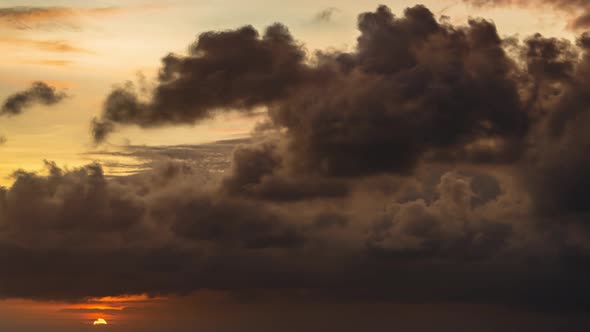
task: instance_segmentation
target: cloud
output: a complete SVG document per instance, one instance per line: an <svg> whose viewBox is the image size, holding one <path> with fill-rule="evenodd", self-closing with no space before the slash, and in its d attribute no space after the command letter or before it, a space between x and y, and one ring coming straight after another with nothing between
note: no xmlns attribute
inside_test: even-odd
<svg viewBox="0 0 590 332"><path fill-rule="evenodd" d="M100 142L119 125L132 124L147 127L180 123L196 123L225 110L248 111L255 107L267 106L272 126L286 130L286 146L281 147L289 156L274 164L295 161L292 165L283 167L299 172L316 172L338 176L363 175L389 171L410 172L424 153L432 149L459 149L485 139L495 141L498 148L489 154L511 157L501 148L503 144L518 151L519 141L526 135L529 122L527 111L520 102L516 83L512 78L517 68L507 55L493 25L483 20L471 20L468 27L455 29L439 24L425 7L416 7L406 10L405 16L397 20L386 7L380 7L378 11L361 15L359 21L360 35L356 53L319 54L312 65L306 61L303 50L284 26L276 25L270 27L262 38L250 27L218 33L211 32L201 35L188 56L168 56L164 58L159 81L154 91L144 100L129 86L114 90L107 98L102 115L92 123L95 140ZM388 146L397 153L388 155L371 146ZM241 44L240 52L225 51L225 45ZM372 112L362 112L363 108L370 108ZM421 117L413 116L419 109Z"/></svg>
<svg viewBox="0 0 590 332"><path fill-rule="evenodd" d="M0 194L0 262L11 268L0 275L0 293L4 297L22 297L38 299L71 300L119 294L183 294L201 289L224 290L239 293L262 289L289 293L289 289L308 289L319 298L400 301L445 301L457 298L467 301L518 304L526 307L559 305L582 308L578 301L589 293L583 282L588 275L583 270L566 284L553 284L554 274L565 277L572 266L558 254L547 254L560 246L556 238L531 240L542 235L522 221L527 212L504 184L500 196L475 206L470 199L474 196L471 177L445 172L434 185L438 197L429 203L421 199L410 201L391 201L385 210L373 209L390 198L346 198L335 204L331 213L326 201L307 201L302 209L294 205L273 204L217 193L215 187L195 186L201 177L200 171L179 166L175 172L168 170L173 164L134 176L107 179L99 165L90 165L79 169L63 170L47 162L47 176L17 171L14 185ZM516 294L514 288L533 279L536 283ZM521 264L532 256L544 261ZM498 274L511 276L507 279L491 277ZM435 274L440 283L430 282ZM549 292L544 285L552 284Z"/></svg>
<svg viewBox="0 0 590 332"><path fill-rule="evenodd" d="M5 44L10 46L25 47L29 47L38 49L44 51L60 53L90 53L90 51L73 45L65 41L57 40L33 40L21 38L9 37L2 37L0 40L0 44Z"/></svg>
<svg viewBox="0 0 590 332"><path fill-rule="evenodd" d="M28 89L9 96L5 99L0 110L0 116L4 115L7 116L12 116L21 114L25 109L34 105L35 104L40 104L48 106L54 105L64 100L68 95L64 92L60 92L43 82L38 81L33 83Z"/></svg>
<svg viewBox="0 0 590 332"><path fill-rule="evenodd" d="M588 29L590 26L590 13L586 13L577 17L571 22L570 23L570 27L573 29Z"/></svg>
<svg viewBox="0 0 590 332"><path fill-rule="evenodd" d="M317 13L314 18L314 22L319 23L331 22L334 16L338 11L339 13L339 9L334 7L330 7L330 8L325 9Z"/></svg>
<svg viewBox="0 0 590 332"><path fill-rule="evenodd" d="M122 8L116 7L90 8L47 7L31 7L22 6L18 7L8 7L0 8L0 25L7 27L23 30L58 27L63 27L78 28L78 23L76 19L85 16L99 16L112 15L121 12Z"/></svg>
<svg viewBox="0 0 590 332"><path fill-rule="evenodd" d="M163 58L159 76L159 84L148 101L142 100L131 84L114 90L105 101L104 111L99 118L93 121L92 128L95 140L101 141L113 130L116 124L135 124L145 127L157 126L164 124L195 123L213 116L216 109L239 109L247 111L284 96L291 85L300 80L306 75L304 65L305 53L301 50L283 25L277 24L268 28L262 38L252 26L247 26L234 31L210 32L202 34L197 42L190 47L190 55L184 56L171 54Z"/></svg>
<svg viewBox="0 0 590 332"><path fill-rule="evenodd" d="M358 17L360 34L354 52L320 52L311 58L283 25L274 24L261 34L251 27L201 34L187 55L166 55L153 90L145 92L131 85L115 88L107 97L101 114L93 121L94 137L99 142L121 126L151 127L197 123L223 112L263 109L267 116L250 139L198 146L126 147L117 152L95 151L96 155L133 157L143 162L144 169L128 176L108 176L99 164L65 170L48 161L45 175L17 170L12 187L0 190L0 265L10 267L0 274L0 297L69 300L124 294L185 294L205 289L256 298L269 293L286 295L280 298L298 299L295 294L325 301L488 304L531 311L574 314L589 311L590 233L587 222L589 170L586 154L590 140L584 125L589 121L589 36L581 35L577 44L536 34L521 40L502 40L492 22L474 18L462 27L438 22L427 8L415 5L396 17L385 5Z"/></svg>

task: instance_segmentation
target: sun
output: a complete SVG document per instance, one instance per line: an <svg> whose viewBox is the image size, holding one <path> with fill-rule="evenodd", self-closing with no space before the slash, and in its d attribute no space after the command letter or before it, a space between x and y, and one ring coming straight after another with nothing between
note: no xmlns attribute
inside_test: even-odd
<svg viewBox="0 0 590 332"><path fill-rule="evenodd" d="M93 325L108 325L107 321L105 319L100 318L96 319L93 323Z"/></svg>

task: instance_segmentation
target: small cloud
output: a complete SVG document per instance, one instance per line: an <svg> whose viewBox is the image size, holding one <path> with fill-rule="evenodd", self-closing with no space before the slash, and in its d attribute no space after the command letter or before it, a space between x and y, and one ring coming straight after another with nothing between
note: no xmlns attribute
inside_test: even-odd
<svg viewBox="0 0 590 332"><path fill-rule="evenodd" d="M63 92L57 91L55 87L50 86L43 82L34 82L29 88L11 95L5 99L0 110L0 116L5 115L11 116L20 114L27 108L35 104L41 104L49 106L57 104L67 97L67 94Z"/></svg>
<svg viewBox="0 0 590 332"><path fill-rule="evenodd" d="M5 136L1 135L0 136L0 146L5 144L7 140Z"/></svg>
<svg viewBox="0 0 590 332"><path fill-rule="evenodd" d="M335 14L340 11L338 8L334 7L330 7L321 11L314 16L314 22L319 23L324 23L331 22Z"/></svg>

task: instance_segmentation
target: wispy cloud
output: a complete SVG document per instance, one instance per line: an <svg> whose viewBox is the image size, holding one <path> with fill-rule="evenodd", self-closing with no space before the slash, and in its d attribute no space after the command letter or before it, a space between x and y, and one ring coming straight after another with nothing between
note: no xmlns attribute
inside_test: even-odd
<svg viewBox="0 0 590 332"><path fill-rule="evenodd" d="M11 37L0 37L0 44L16 47L22 47L35 48L44 51L63 53L92 53L91 51L74 45L66 41L60 40L35 40L23 38Z"/></svg>
<svg viewBox="0 0 590 332"><path fill-rule="evenodd" d="M78 9L63 7L10 7L0 8L0 24L17 29L30 29L42 27L61 26L77 27L78 25L74 19L84 16L99 16L115 14L121 11L121 8L117 7L94 8L84 9Z"/></svg>
<svg viewBox="0 0 590 332"><path fill-rule="evenodd" d="M33 65L50 66L63 67L68 66L74 63L74 62L70 60L54 59L42 59L36 60L32 59L34 60L25 60L15 61L21 64L29 65Z"/></svg>
<svg viewBox="0 0 590 332"><path fill-rule="evenodd" d="M132 12L147 9L159 9L163 6L145 5L144 6L108 7L82 8L60 7L32 7L28 6L8 7L0 7L0 26L16 29L23 30L42 28L57 28L62 27L77 29L80 27L80 19L84 18L108 16L128 12Z"/></svg>
<svg viewBox="0 0 590 332"><path fill-rule="evenodd" d="M334 15L340 11L338 8L334 7L330 7L323 10L317 13L314 17L314 22L318 23L322 23L331 22L333 19Z"/></svg>

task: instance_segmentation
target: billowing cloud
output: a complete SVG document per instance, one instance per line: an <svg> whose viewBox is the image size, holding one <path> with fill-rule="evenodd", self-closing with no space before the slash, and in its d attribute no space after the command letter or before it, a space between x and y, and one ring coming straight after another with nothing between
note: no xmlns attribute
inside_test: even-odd
<svg viewBox="0 0 590 332"><path fill-rule="evenodd" d="M298 171L310 171L336 175L361 175L388 171L409 172L424 153L432 149L459 149L482 140L496 140L498 158L510 157L502 145L507 145L516 150L520 139L526 134L529 121L527 112L519 99L515 80L516 68L504 51L494 26L486 21L471 21L469 26L456 29L439 24L425 7L415 7L407 10L404 18L396 19L386 7L381 7L377 12L361 15L359 21L360 35L355 53L320 54L312 64L306 61L303 51L284 27L277 25L270 27L261 39L251 27L220 33L205 33L198 39L189 57L169 56L164 58L158 85L148 100L143 100L129 87L114 90L107 99L101 117L93 122L94 137L99 142L119 124L133 124L145 127L178 123L196 123L219 111L239 109L248 111L257 106L268 106L272 126L286 129L288 160L277 160L275 164L296 160L291 166ZM387 154L373 146L386 146L397 153ZM243 45L238 52L224 50L230 45Z"/></svg>
<svg viewBox="0 0 590 332"><path fill-rule="evenodd" d="M143 101L131 85L116 89L108 96L101 117L93 122L93 133L96 140L101 141L113 130L116 124L135 124L146 127L168 124L193 123L211 117L217 109L240 109L246 111L284 97L289 89L307 76L306 69L304 65L305 53L296 43L284 26L277 24L268 28L262 38L251 25L232 31L203 33L195 44L190 47L190 54L186 56L170 54L162 60L163 66L160 70L159 83L149 100Z"/></svg>
<svg viewBox="0 0 590 332"><path fill-rule="evenodd" d="M181 294L201 289L226 290L239 293L260 289L282 292L291 289L308 289L321 298L438 302L460 298L467 301L518 304L527 307L535 306L584 308L580 300L589 293L584 281L588 274L583 270L574 276L568 273L574 266L562 257L560 240L546 235L527 222L527 207L513 190L502 182L502 193L476 205L472 199L481 192L472 185L479 175L443 174L430 189L436 194L433 200L351 196L334 200L310 200L305 203L277 204L219 193L214 189L195 189L202 176L199 171L173 164L131 177L107 179L98 164L68 171L48 163L48 177L18 171L15 184L2 192L0 208L0 263L11 268L0 274L0 293L4 297L71 300L124 293ZM564 284L553 284L555 276L573 278ZM518 285L536 282L514 294ZM507 275L510 279L494 278L497 274ZM434 275L440 282L431 282ZM584 262L586 256L576 256Z"/></svg>
<svg viewBox="0 0 590 332"><path fill-rule="evenodd" d="M64 92L58 91L53 87L41 81L38 81L33 83L28 89L21 91L7 97L2 104L0 111L0 116L12 116L21 114L25 109L37 104L49 106L54 105L64 100L68 95Z"/></svg>

